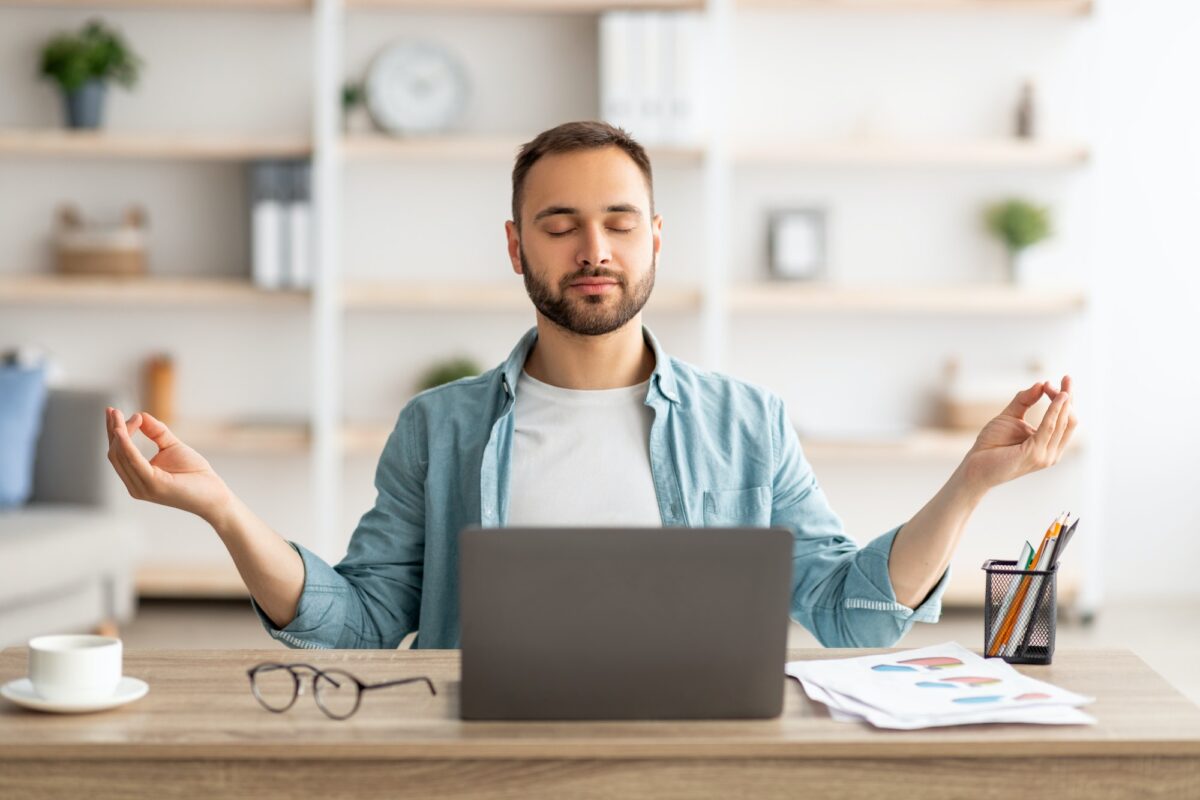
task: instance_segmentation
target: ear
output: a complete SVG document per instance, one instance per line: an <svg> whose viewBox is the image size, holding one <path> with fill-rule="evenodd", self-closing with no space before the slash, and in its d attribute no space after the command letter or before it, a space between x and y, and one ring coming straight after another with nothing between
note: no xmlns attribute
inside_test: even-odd
<svg viewBox="0 0 1200 800"><path fill-rule="evenodd" d="M657 214L653 217L651 227L652 231L653 247L653 252L656 258L660 254L662 242L662 233L663 219L661 214Z"/></svg>
<svg viewBox="0 0 1200 800"><path fill-rule="evenodd" d="M521 275L523 272L520 257L520 235L514 222L510 220L505 222L505 229L507 241L507 248L512 268L515 274Z"/></svg>

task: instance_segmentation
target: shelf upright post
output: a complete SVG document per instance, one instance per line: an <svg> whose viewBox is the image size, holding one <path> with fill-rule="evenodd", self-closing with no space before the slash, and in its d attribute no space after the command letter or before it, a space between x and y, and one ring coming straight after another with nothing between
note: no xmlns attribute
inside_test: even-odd
<svg viewBox="0 0 1200 800"><path fill-rule="evenodd" d="M709 83L707 97L707 143L703 154L704 218L704 273L701 312L703 359L707 368L717 370L722 368L726 349L726 330L729 311L726 300L728 271L732 256L727 220L731 219L731 165L728 148L727 115L720 112L730 106L730 91L733 81L732 29L734 0L707 0L705 16L708 32L710 57L704 76Z"/></svg>
<svg viewBox="0 0 1200 800"><path fill-rule="evenodd" d="M316 256L312 302L312 457L314 551L331 563L340 558L338 534L341 487L341 289L340 250L341 212L339 114L339 83L344 12L342 0L315 0L313 26L314 71L313 76L313 160L314 252Z"/></svg>

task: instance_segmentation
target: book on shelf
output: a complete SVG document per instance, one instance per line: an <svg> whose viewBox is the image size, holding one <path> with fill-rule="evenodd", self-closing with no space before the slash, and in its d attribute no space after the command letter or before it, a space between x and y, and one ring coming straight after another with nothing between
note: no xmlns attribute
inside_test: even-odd
<svg viewBox="0 0 1200 800"><path fill-rule="evenodd" d="M312 283L311 167L308 161L262 160L250 164L251 254L251 279L257 287L268 290L308 289Z"/></svg>
<svg viewBox="0 0 1200 800"><path fill-rule="evenodd" d="M624 129L646 146L685 146L699 144L706 133L705 110L703 101L705 40L707 29L702 15L695 12L612 11L602 15L599 30L601 116L610 123Z"/></svg>

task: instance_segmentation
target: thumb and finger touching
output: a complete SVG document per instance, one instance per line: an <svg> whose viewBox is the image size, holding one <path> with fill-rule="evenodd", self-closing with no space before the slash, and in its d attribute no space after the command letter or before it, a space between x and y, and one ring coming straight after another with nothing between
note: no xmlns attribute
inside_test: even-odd
<svg viewBox="0 0 1200 800"><path fill-rule="evenodd" d="M142 415L141 428L142 432L161 449L180 444L180 440L172 433L166 425L152 415L146 412L138 412Z"/></svg>
<svg viewBox="0 0 1200 800"><path fill-rule="evenodd" d="M1028 388L1017 393L1002 413L1023 420L1026 412L1041 398L1045 386L1041 381Z"/></svg>

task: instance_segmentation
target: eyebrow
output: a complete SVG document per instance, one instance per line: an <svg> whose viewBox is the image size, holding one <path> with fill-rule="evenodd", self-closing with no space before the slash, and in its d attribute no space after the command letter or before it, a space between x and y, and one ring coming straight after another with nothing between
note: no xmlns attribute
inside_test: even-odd
<svg viewBox="0 0 1200 800"><path fill-rule="evenodd" d="M561 215L577 216L579 212L577 208L562 206L550 206L538 212L535 216L533 221L536 222L548 216ZM641 217L641 211L637 206L627 203L610 205L605 208L605 213L631 213Z"/></svg>

